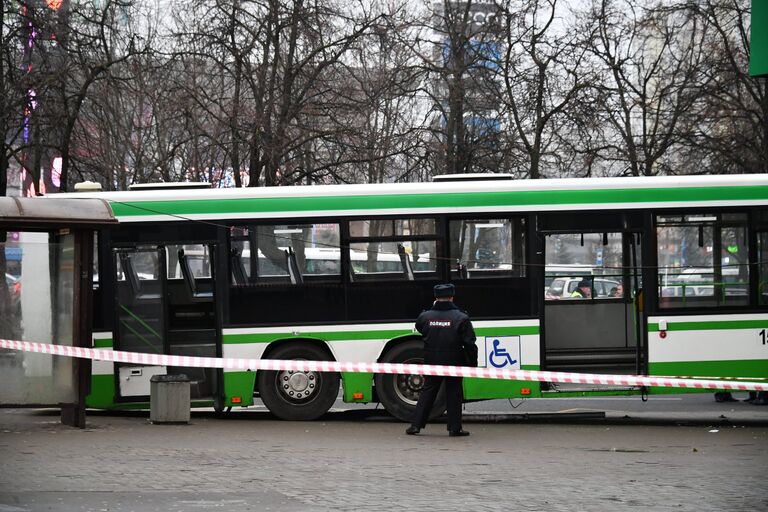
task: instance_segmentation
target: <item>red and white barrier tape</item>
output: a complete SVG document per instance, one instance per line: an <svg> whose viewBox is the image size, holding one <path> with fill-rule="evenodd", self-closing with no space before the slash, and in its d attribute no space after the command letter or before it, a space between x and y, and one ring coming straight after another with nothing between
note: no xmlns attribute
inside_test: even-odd
<svg viewBox="0 0 768 512"><path fill-rule="evenodd" d="M610 375L524 370L508 370L489 368L382 363L228 358L217 358L140 353L75 347L12 340L0 339L0 348L86 359L159 366L217 368L244 370L264 370L404 374L451 376L495 379L637 387L641 386L740 391L768 391L768 382L734 381L617 375Z"/></svg>

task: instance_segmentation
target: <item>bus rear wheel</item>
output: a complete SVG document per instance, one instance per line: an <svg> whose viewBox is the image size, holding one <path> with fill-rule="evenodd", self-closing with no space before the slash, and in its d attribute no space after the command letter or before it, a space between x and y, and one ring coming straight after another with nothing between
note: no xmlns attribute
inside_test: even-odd
<svg viewBox="0 0 768 512"><path fill-rule="evenodd" d="M334 372L261 371L258 375L258 388L261 399L272 414L283 420L307 421L316 419L326 413L334 403L338 395L340 384L339 374ZM279 347L269 355L269 359L298 360L331 360L327 352L316 346L308 344L293 344Z"/></svg>
<svg viewBox="0 0 768 512"><path fill-rule="evenodd" d="M376 374L374 380L379 399L382 404L389 413L400 421L407 422L412 421L419 395L424 384L425 377L420 375L388 374ZM381 357L381 363L423 364L423 342L416 340L410 340L395 346ZM445 389L441 387L430 414L430 419L435 419L444 413L446 409Z"/></svg>

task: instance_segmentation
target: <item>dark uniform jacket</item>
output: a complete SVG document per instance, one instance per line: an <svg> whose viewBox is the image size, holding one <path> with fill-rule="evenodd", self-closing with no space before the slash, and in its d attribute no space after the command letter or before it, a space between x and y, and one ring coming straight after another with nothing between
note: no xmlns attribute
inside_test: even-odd
<svg viewBox="0 0 768 512"><path fill-rule="evenodd" d="M425 346L425 352L424 363L436 365L477 366L477 348L475 344L476 338L469 316L450 301L436 301L431 309L422 312L416 321L416 330L423 335Z"/></svg>

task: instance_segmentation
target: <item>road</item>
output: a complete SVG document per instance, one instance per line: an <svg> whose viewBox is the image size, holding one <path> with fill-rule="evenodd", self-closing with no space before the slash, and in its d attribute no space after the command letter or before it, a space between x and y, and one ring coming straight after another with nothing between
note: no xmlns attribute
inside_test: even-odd
<svg viewBox="0 0 768 512"><path fill-rule="evenodd" d="M373 408L343 404L318 422L278 422L260 407L219 415L209 411L194 411L190 425L152 425L146 412L119 413L89 412L87 429L82 430L61 426L54 410L0 409L0 512L50 510L64 511L247 510L468 510L615 511L619 510L736 511L768 511L765 470L768 459L768 407L752 406L744 402L716 404L710 395L654 397L646 403L637 398L530 400L512 408L506 399L467 405L465 427L473 433L469 438L448 438L443 424L430 424L421 436L405 436L404 426ZM550 416L553 411L606 413L604 419Z"/></svg>

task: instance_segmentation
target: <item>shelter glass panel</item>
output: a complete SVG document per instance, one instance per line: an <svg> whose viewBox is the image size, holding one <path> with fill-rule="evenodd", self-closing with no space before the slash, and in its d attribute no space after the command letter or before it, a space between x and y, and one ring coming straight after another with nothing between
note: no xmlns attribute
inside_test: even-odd
<svg viewBox="0 0 768 512"><path fill-rule="evenodd" d="M32 232L16 232L9 235L9 241L0 244L0 249L4 254L0 271L4 276L0 290L0 338L48 343L66 346L73 346L75 262L75 234L63 235ZM74 369L72 358L0 349L0 404L48 404L69 403L76 400L76 391L72 377Z"/></svg>

